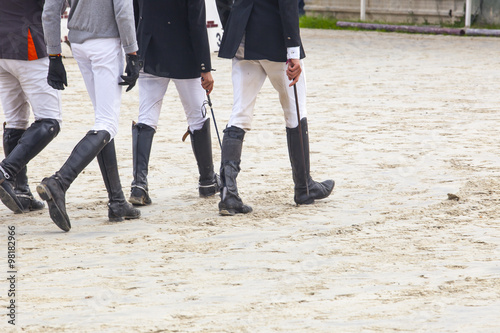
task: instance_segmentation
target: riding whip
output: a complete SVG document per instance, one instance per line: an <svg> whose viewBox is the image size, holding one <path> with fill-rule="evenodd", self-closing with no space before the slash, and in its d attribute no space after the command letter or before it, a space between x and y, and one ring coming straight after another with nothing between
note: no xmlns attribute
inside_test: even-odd
<svg viewBox="0 0 500 333"><path fill-rule="evenodd" d="M302 130L300 113L299 108L298 97L296 85L297 84L293 84L295 100L297 117L298 121L298 126L300 142L300 146L301 150L304 170L306 182L306 191L308 197L309 195L309 184L306 164L304 147Z"/></svg>
<svg viewBox="0 0 500 333"><path fill-rule="evenodd" d="M212 107L212 103L210 97L207 90L207 98L208 104L210 108L212 116L215 129L217 134L219 145L222 151L221 139L220 141L220 139L219 132L217 126L215 117L214 112Z"/></svg>

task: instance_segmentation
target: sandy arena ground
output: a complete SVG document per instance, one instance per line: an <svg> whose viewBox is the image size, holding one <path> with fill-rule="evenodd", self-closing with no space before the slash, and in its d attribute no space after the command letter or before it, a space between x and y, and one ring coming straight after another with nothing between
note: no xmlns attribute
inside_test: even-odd
<svg viewBox="0 0 500 333"><path fill-rule="evenodd" d="M283 117L276 94L267 81L257 101L252 131L245 138L239 183L241 197L255 209L251 215L228 217L218 216L218 198L198 198L196 165L189 140L180 141L187 127L174 85L166 95L160 125L154 140L149 179L153 205L141 209L142 219L118 223L107 223L107 197L96 160L88 166L67 192L67 208L73 227L68 234L56 228L46 210L17 216L0 204L2 231L0 302L4 315L8 304L7 226L17 227L16 331L1 315L0 328L3 332L431 332L500 332L500 195L499 106L500 46L499 39L304 29L302 35L307 55L308 103L312 175L317 180L332 178L337 182L333 195L310 206L295 206ZM64 126L60 134L29 166L32 191L43 177L49 176L63 164L73 147L93 124L93 110L74 59L65 59L69 85L63 93ZM116 139L122 183L127 196L132 176L131 122L137 118L138 88L123 95L120 131ZM211 99L220 131L226 124L232 103L231 62L213 55L216 85ZM219 167L220 152L213 127L214 164ZM458 196L459 200L448 200L448 193Z"/></svg>

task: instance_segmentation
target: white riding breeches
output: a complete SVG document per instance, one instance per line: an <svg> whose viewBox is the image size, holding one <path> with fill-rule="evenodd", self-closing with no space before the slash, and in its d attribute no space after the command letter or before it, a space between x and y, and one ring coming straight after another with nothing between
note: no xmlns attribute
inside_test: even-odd
<svg viewBox="0 0 500 333"><path fill-rule="evenodd" d="M265 81L266 77L269 77L271 83L279 95L279 99L284 113L286 127L290 128L294 128L298 126L297 112L293 86L289 87L290 81L286 75L287 63L275 62L267 60L245 60L237 56L232 59L233 104L232 112L227 126L235 126L247 131L251 129L251 124L253 117L253 111L257 96ZM307 116L306 103L306 82L304 65L301 59L302 72L296 85L298 97L300 115L301 119Z"/></svg>
<svg viewBox="0 0 500 333"><path fill-rule="evenodd" d="M47 119L56 119L61 125L62 119L60 92L49 86L47 82L49 59L46 57L39 59L30 61L7 59L0 59L0 97L5 117L6 128L25 129L29 128L30 104L34 115L34 120Z"/></svg>
<svg viewBox="0 0 500 333"><path fill-rule="evenodd" d="M103 38L101 39L90 39L80 44L72 43L72 52L74 57L77 62L84 80L88 93L94 107L95 119L93 130L106 130L110 135L110 141L117 133L118 129L122 90L122 86L119 85L124 66L124 53L119 38Z"/></svg>
<svg viewBox="0 0 500 333"><path fill-rule="evenodd" d="M174 79L152 75L147 73L141 72L138 82L139 86L139 112L138 123L143 123L157 130L163 99L166 93L170 80L174 83L178 92L186 117L189 128L191 132L202 128L207 116L202 113L202 108L206 99L206 93L201 84L201 78L187 79Z"/></svg>

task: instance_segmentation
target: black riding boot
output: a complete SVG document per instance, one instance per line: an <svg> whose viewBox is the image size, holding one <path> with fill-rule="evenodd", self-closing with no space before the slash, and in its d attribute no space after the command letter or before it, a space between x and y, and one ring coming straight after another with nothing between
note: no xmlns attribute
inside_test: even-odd
<svg viewBox="0 0 500 333"><path fill-rule="evenodd" d="M22 206L22 211L25 212L40 210L45 206L43 202L35 199L28 185L27 168L26 166L21 169L15 177L12 177L11 183L14 187L14 191L18 199ZM7 157L17 145L19 140L26 131L25 129L20 129L5 128L5 124L4 122L3 144L5 156Z"/></svg>
<svg viewBox="0 0 500 333"><path fill-rule="evenodd" d="M65 201L65 194L71 184L83 170L97 155L101 150L109 141L110 135L107 131L103 130L97 131L93 130L88 132L80 142L76 145L71 154L59 171L50 177L44 178L37 187L37 191L41 198L47 202L49 210L50 216L55 224L64 231L69 231L71 227L70 220L66 212Z"/></svg>
<svg viewBox="0 0 500 333"><path fill-rule="evenodd" d="M0 164L0 199L7 207L16 213L22 213L27 208L29 209L31 195L27 197L20 197L16 191L14 182L18 176L21 182L26 181L26 187L29 193L29 187L27 187L26 168L26 164L38 154L56 137L60 130L58 121L54 119L42 119L36 121L25 131L4 160ZM5 144L5 131L4 133L4 146Z"/></svg>
<svg viewBox="0 0 500 333"><path fill-rule="evenodd" d="M220 172L222 184L222 188L220 192L221 201L219 203L219 213L222 215L232 216L238 213L248 213L252 211L251 207L244 204L238 194L236 179L240 169L241 156L243 139L245 134L244 130L234 126L225 129L222 146L221 168Z"/></svg>
<svg viewBox="0 0 500 333"><path fill-rule="evenodd" d="M108 194L109 199L108 208L108 216L110 222L119 222L124 220L122 219L135 219L140 217L140 211L127 202L123 193L119 175L114 140L112 140L98 153L97 158L98 162Z"/></svg>
<svg viewBox="0 0 500 333"><path fill-rule="evenodd" d="M208 118L200 130L195 130L192 134L189 130L193 152L197 161L199 173L199 197L205 197L212 196L219 192L221 185L219 176L214 171L212 152L212 147L210 131L210 119Z"/></svg>
<svg viewBox="0 0 500 333"><path fill-rule="evenodd" d="M134 205L150 205L152 202L148 192L148 183L147 178L149 161L153 138L155 131L152 127L141 123L137 124L133 123L132 128L133 162L133 181L131 185L131 195L128 201Z"/></svg>
<svg viewBox="0 0 500 333"><path fill-rule="evenodd" d="M333 180L327 180L323 182L317 182L312 179L310 175L309 146L308 131L307 118L302 118L301 121L302 132L303 152L300 142L300 134L299 127L293 128L286 128L289 156L292 168L292 173L295 186L295 190L294 201L298 204L312 204L315 199L322 199L328 197L332 191L335 184ZM306 193L308 189L310 193Z"/></svg>

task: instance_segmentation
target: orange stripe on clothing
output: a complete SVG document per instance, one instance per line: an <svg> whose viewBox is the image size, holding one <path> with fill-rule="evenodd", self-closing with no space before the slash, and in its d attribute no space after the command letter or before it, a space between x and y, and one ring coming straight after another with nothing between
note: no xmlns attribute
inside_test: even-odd
<svg viewBox="0 0 500 333"><path fill-rule="evenodd" d="M38 58L36 50L31 33L30 29L28 29L28 60L37 60Z"/></svg>

